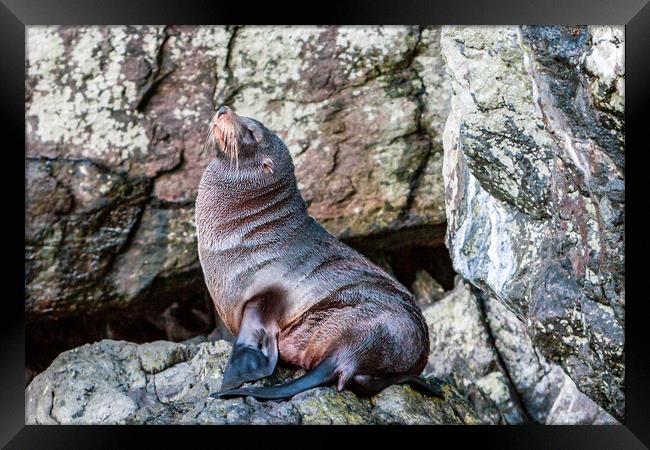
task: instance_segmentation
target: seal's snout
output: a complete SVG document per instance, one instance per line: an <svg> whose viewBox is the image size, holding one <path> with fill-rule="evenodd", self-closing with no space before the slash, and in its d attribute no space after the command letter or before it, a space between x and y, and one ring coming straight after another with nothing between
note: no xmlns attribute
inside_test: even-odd
<svg viewBox="0 0 650 450"><path fill-rule="evenodd" d="M230 107L223 105L218 108L211 121L210 125L209 136L211 136L215 143L218 143L222 152L238 162L238 157L241 144L245 141L243 134L246 129L243 124L243 119L236 114Z"/></svg>
<svg viewBox="0 0 650 450"><path fill-rule="evenodd" d="M224 105L223 105L217 110L216 117L218 118L230 111L230 108Z"/></svg>

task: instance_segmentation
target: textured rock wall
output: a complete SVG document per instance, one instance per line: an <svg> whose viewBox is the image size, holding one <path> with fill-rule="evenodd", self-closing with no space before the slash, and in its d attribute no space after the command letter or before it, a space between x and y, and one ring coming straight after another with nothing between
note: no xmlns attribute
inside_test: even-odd
<svg viewBox="0 0 650 450"><path fill-rule="evenodd" d="M208 123L217 105L227 103L240 113L258 118L285 139L293 155L300 185L311 214L336 235L350 240L389 236L400 244L441 245L445 219L442 180L442 133L450 95L439 47L438 28L402 27L145 27L29 27L27 35L27 98L26 249L27 313L30 320L72 316L141 304L151 309L178 298L178 291L201 289L202 279L196 251L193 206L199 179L211 156L204 146ZM381 238L372 244L381 252Z"/></svg>
<svg viewBox="0 0 650 450"><path fill-rule="evenodd" d="M453 94L445 132L444 170L448 227L447 243L456 271L503 304L525 324L536 348L549 360L559 364L581 390L620 420L624 415L624 134L623 101L624 93L623 28L602 27L444 27L440 45L450 74Z"/></svg>

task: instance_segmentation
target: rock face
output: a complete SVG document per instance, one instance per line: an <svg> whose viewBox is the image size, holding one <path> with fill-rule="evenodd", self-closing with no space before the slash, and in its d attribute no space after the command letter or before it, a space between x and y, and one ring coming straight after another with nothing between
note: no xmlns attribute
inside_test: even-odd
<svg viewBox="0 0 650 450"><path fill-rule="evenodd" d="M390 253L415 245L428 256L444 250L445 211L442 178L442 133L449 106L450 89L439 45L438 27L178 27L174 26L48 27L34 26L27 29L26 104L26 284L27 358L37 371L43 370L59 352L88 342L108 338L136 341L185 339L192 335L209 333L219 323L205 289L196 249L194 202L201 174L213 156L204 146L208 124L218 105L227 103L241 114L254 116L276 131L286 142L293 155L299 182L311 214L332 232L380 262L390 260Z"/></svg>
<svg viewBox="0 0 650 450"><path fill-rule="evenodd" d="M455 287L442 298L422 311L429 326L431 349L425 375L450 380L471 403L484 423L497 424L517 424L530 422L546 424L617 424L616 420L577 388L575 384L559 365L547 361L535 347L527 332L525 324L498 301L483 294L458 276Z"/></svg>
<svg viewBox="0 0 650 450"><path fill-rule="evenodd" d="M295 396L289 401L263 403L252 398L223 400L209 398L209 394L218 390L231 347L226 341L205 342L197 344L183 344L161 341L138 345L122 341L104 340L62 353L46 371L36 376L26 390L26 424L475 424L480 423L470 405L449 384L443 387L445 399L427 398L405 386L391 386L370 399L360 399L350 392L339 393L332 387L324 387L310 390ZM285 381L303 373L282 368L263 382L273 384Z"/></svg>
<svg viewBox="0 0 650 450"><path fill-rule="evenodd" d="M200 176L212 157L204 148L207 126L217 105L230 104L238 113L258 118L285 139L294 157L300 187L313 215L336 236L353 239L403 232L405 241L440 244L445 219L442 183L442 131L448 108L449 89L439 47L438 28L401 27L29 27L27 35L27 199L26 222L27 295L26 310L29 320L99 312L141 302L154 309L179 297L167 293L202 283L196 250L193 207Z"/></svg>
<svg viewBox="0 0 650 450"><path fill-rule="evenodd" d="M624 418L624 133L623 102L624 91L623 28L606 27L444 27L440 42L450 76L453 94L444 136L444 170L447 219L447 243L456 271L508 309L508 315L521 321L504 320L504 331L514 323L523 324L536 349L565 372L578 388L619 420ZM503 318L506 310L492 301L489 310Z"/></svg>

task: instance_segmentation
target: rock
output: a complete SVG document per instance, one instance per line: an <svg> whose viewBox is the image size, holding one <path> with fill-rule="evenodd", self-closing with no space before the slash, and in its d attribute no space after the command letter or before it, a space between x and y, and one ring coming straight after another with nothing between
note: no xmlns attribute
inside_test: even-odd
<svg viewBox="0 0 650 450"><path fill-rule="evenodd" d="M515 314L494 298L481 295L484 307L486 322L494 341L493 345L508 376L508 379L530 419L538 423L555 424L619 424L614 418L586 395L580 391L573 381L558 364L549 362L534 345L533 341L528 334L525 324L518 319Z"/></svg>
<svg viewBox="0 0 650 450"><path fill-rule="evenodd" d="M138 348L138 355L143 370L147 373L157 373L179 362L183 362L189 357L189 349L184 345L166 341L156 341L149 343L141 344Z"/></svg>
<svg viewBox="0 0 650 450"><path fill-rule="evenodd" d="M72 161L29 158L26 163L27 186L26 191L26 310L32 315L56 315L58 311L66 311L70 314L75 314L79 311L94 311L110 300L110 289L107 280L116 254L124 250L142 212L150 188L148 180L141 178L132 178L88 161Z"/></svg>
<svg viewBox="0 0 650 450"><path fill-rule="evenodd" d="M602 27L443 27L440 42L451 80L453 96L444 135L444 160L445 198L448 224L447 243L456 271L509 309L521 320L539 353L562 367L578 388L617 419L624 419L624 143L622 103L624 81L622 28Z"/></svg>
<svg viewBox="0 0 650 450"><path fill-rule="evenodd" d="M307 391L283 402L260 402L252 398L212 399L209 394L218 390L232 345L225 341L184 344L161 342L139 345L123 341L103 340L62 353L47 370L36 376L26 389L26 423L31 424L398 424L480 424L472 408L451 385L443 385L444 399L425 397L406 386L391 386L370 399L358 398L350 391L339 393L332 387L323 387ZM273 376L257 383L276 384L305 373L280 367Z"/></svg>
<svg viewBox="0 0 650 450"><path fill-rule="evenodd" d="M621 425L614 418L585 395L578 390L575 384L568 376L564 376L562 380L564 382L560 386L560 392L546 418L546 424L553 425L572 425L576 424L585 425Z"/></svg>
<svg viewBox="0 0 650 450"><path fill-rule="evenodd" d="M444 296L445 292L442 286L427 272L423 270L418 270L415 275L415 280L411 286L411 291L415 296L421 308L433 303Z"/></svg>
<svg viewBox="0 0 650 450"><path fill-rule="evenodd" d="M521 423L526 420L526 415L509 383L490 336L480 302L469 284L459 277L453 290L448 292L444 298L423 309L423 315L429 327L430 345L430 354L424 374L448 380L458 387L459 391L469 399L483 422L492 424Z"/></svg>
<svg viewBox="0 0 650 450"><path fill-rule="evenodd" d="M458 276L455 288L434 304L424 308L423 313L430 330L431 350L425 374L449 380L457 386L460 392L468 398L484 423L500 423L517 424L531 421L538 423L587 424L618 423L614 418L581 391L558 364L548 362L535 347L525 325L500 302L479 292Z"/></svg>
<svg viewBox="0 0 650 450"><path fill-rule="evenodd" d="M435 245L441 244L438 236L445 222L442 182L442 132L449 105L449 86L439 45L438 27L196 27L192 26L31 27L28 32L26 103L27 143L27 288L26 313L29 321L60 319L90 313L132 309L132 304L157 313L204 287L196 250L193 205L201 174L212 157L204 147L208 123L217 105L228 103L240 114L254 116L267 124L286 141L294 157L299 183L312 215L336 235L349 240L379 237L409 245L436 231ZM381 252L381 239L372 244Z"/></svg>

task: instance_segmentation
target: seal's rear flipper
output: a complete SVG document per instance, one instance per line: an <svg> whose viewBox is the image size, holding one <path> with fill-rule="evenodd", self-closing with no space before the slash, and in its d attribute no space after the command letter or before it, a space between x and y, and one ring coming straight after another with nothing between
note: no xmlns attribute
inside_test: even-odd
<svg viewBox="0 0 650 450"><path fill-rule="evenodd" d="M395 384L407 384L416 390L425 395L438 397L440 398L444 398L444 393L441 387L445 384L442 381L436 378L430 378L429 380L425 380L419 377L413 376L408 376L400 380Z"/></svg>
<svg viewBox="0 0 650 450"><path fill-rule="evenodd" d="M425 380L419 377L411 375L403 375L388 377L371 376L360 374L356 374L352 379L352 383L348 386L357 396L364 397L370 397L375 395L392 385L401 384L408 384L414 389L423 394L429 396L434 396L444 398L444 394L442 390L444 383L436 378L429 378L429 380Z"/></svg>
<svg viewBox="0 0 650 450"><path fill-rule="evenodd" d="M289 398L301 392L329 383L334 379L336 367L333 361L327 359L323 361L311 371L305 375L289 382L281 385L265 387L258 387L240 388L232 389L211 394L211 397L218 398L223 398L245 396L250 396L264 400L280 400Z"/></svg>

